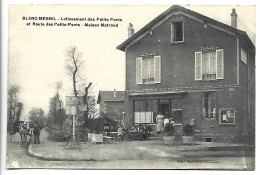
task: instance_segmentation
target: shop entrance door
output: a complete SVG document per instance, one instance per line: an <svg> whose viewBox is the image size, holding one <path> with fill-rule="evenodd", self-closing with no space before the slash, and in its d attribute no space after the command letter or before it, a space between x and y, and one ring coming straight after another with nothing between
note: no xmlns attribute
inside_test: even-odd
<svg viewBox="0 0 260 175"><path fill-rule="evenodd" d="M164 100L159 100L159 113L161 113L164 117L169 118L170 110L170 100L166 99Z"/></svg>

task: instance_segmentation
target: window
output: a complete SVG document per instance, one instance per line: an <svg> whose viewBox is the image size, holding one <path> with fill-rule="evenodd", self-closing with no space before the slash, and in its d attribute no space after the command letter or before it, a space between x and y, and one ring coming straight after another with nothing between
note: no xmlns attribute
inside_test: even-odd
<svg viewBox="0 0 260 175"><path fill-rule="evenodd" d="M215 80L216 78L216 52L204 52L202 55L202 79L205 80Z"/></svg>
<svg viewBox="0 0 260 175"><path fill-rule="evenodd" d="M142 57L136 58L136 84L149 84L160 83L161 81L161 57L159 56L155 56L153 57Z"/></svg>
<svg viewBox="0 0 260 175"><path fill-rule="evenodd" d="M241 49L241 59L246 65L247 63L247 54L245 50L243 49Z"/></svg>
<svg viewBox="0 0 260 175"><path fill-rule="evenodd" d="M156 123L156 117L158 113L158 101L156 100L135 100L134 103L134 123Z"/></svg>
<svg viewBox="0 0 260 175"><path fill-rule="evenodd" d="M216 117L216 93L214 92L204 92L206 93L202 93L202 115L204 118L211 119L215 119Z"/></svg>
<svg viewBox="0 0 260 175"><path fill-rule="evenodd" d="M153 57L151 58L143 58L142 74L143 84L152 83L154 83L154 59Z"/></svg>
<svg viewBox="0 0 260 175"><path fill-rule="evenodd" d="M177 124L182 124L183 116L183 110L182 112L183 106L183 100L181 99L172 99L171 102L171 114L172 112L171 116L172 120Z"/></svg>
<svg viewBox="0 0 260 175"><path fill-rule="evenodd" d="M221 50L212 51L200 52L195 52L195 80L210 80L223 79L224 77L224 65L223 59L224 61L223 54L223 49L219 49Z"/></svg>
<svg viewBox="0 0 260 175"><path fill-rule="evenodd" d="M177 22L171 23L171 43L182 42L184 41L184 24L181 20L181 22Z"/></svg>

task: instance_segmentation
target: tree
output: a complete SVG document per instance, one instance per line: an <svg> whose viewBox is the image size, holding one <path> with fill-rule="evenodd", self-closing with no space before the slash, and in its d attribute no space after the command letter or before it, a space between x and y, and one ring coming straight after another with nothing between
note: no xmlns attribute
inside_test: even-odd
<svg viewBox="0 0 260 175"><path fill-rule="evenodd" d="M28 116L30 123L35 123L35 121L38 121L39 126L44 127L46 118L45 118L44 114L44 110L41 108L32 108L30 112L29 110L29 118Z"/></svg>
<svg viewBox="0 0 260 175"><path fill-rule="evenodd" d="M63 105L63 103L60 97L60 91L62 87L62 82L57 82L56 85L56 95L55 93L54 97L50 98L49 113L48 122L48 126L51 127L59 126L60 128L61 129L62 129L62 125L65 118L65 111ZM54 125L51 124L53 123Z"/></svg>
<svg viewBox="0 0 260 175"><path fill-rule="evenodd" d="M81 78L80 73L81 67L84 62L81 57L82 57L82 53L78 51L77 47L73 46L75 47L72 47L67 50L66 51L66 69L68 72L71 77L72 75L73 85L73 92L76 98L77 98L78 94L77 87L79 81L82 80L82 76Z"/></svg>
<svg viewBox="0 0 260 175"><path fill-rule="evenodd" d="M65 67L69 75L72 79L73 91L75 98L78 99L78 95L83 96L83 102L81 102L87 106L87 111L83 112L85 113L80 113L78 110L77 113L78 129L80 123L84 123L85 127L88 122L88 120L90 112L93 112L93 106L95 106L95 100L94 96L90 96L89 93L92 83L91 81L88 85L89 86L85 86L85 82L86 82L85 78L81 74L81 69L84 62L82 58L82 54L75 46L66 50L66 67ZM80 105L81 100L77 100L78 103L75 105ZM84 89L83 91L83 87L85 87Z"/></svg>
<svg viewBox="0 0 260 175"><path fill-rule="evenodd" d="M21 114L23 105L22 103L18 102L18 98L17 97L19 93L20 89L21 88L17 85L10 85L8 89L8 127L7 127L10 132L12 129L13 123L14 125L15 121L19 121L20 119Z"/></svg>

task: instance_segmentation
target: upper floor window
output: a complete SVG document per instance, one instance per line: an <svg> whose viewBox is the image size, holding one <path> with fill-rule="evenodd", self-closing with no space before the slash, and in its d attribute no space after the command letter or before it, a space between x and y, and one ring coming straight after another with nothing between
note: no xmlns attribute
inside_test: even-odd
<svg viewBox="0 0 260 175"><path fill-rule="evenodd" d="M181 21L177 22L175 22L171 23L171 43L183 42L184 40L184 23Z"/></svg>
<svg viewBox="0 0 260 175"><path fill-rule="evenodd" d="M223 79L224 77L224 58L223 49L218 49L220 50L213 51L199 52L195 52L195 80L210 80Z"/></svg>
<svg viewBox="0 0 260 175"><path fill-rule="evenodd" d="M159 56L154 56L152 57L140 57L136 58L136 84L149 84L160 83L161 81L161 57Z"/></svg>

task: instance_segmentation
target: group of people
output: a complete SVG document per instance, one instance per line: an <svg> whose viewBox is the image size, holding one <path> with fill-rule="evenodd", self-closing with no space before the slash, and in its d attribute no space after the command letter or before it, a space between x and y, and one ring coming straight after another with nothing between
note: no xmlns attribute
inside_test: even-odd
<svg viewBox="0 0 260 175"><path fill-rule="evenodd" d="M148 140L151 135L152 130L151 126L148 125L150 124L143 124L145 125L140 124L138 127L138 131L134 132L133 133L133 134L126 128L121 125L120 124L117 131L118 135L118 139L119 141L126 140L130 141L131 140Z"/></svg>
<svg viewBox="0 0 260 175"><path fill-rule="evenodd" d="M21 138L21 145L23 145L27 143L27 136L29 136L29 143L31 143L33 135L34 137L34 144L40 144L40 133L41 127L39 126L37 121L36 120L34 125L29 125L26 123L21 123L19 127L19 131Z"/></svg>
<svg viewBox="0 0 260 175"><path fill-rule="evenodd" d="M169 119L168 113L166 110L165 115L163 115L160 113L158 114L156 118L157 124L157 133L161 133L163 131L164 127L167 123L172 123L173 125L175 124L173 120L172 121L170 117Z"/></svg>

